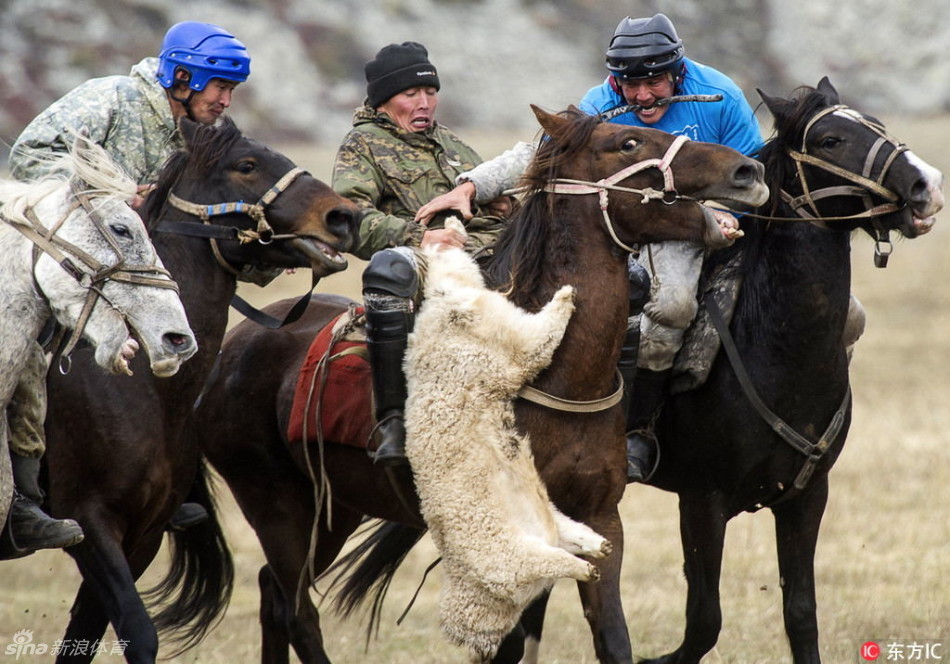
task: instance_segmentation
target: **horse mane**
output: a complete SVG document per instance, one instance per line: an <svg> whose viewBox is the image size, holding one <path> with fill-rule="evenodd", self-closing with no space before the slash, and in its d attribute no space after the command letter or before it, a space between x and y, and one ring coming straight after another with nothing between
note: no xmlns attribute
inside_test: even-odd
<svg viewBox="0 0 950 664"><path fill-rule="evenodd" d="M113 159L105 149L81 134L75 134L76 143L66 152L59 152L38 158L44 163L47 174L34 181L0 180L0 214L12 221L29 224L24 213L40 200L60 190L70 182L75 182L81 191L100 197L128 202L135 196L137 185Z"/></svg>
<svg viewBox="0 0 950 664"><path fill-rule="evenodd" d="M800 150L805 129L810 119L822 109L828 107L830 102L824 93L811 86L801 86L793 91L788 104L780 115L773 115L773 133L755 156L765 167L765 181L769 188L769 200L755 213L776 217L789 216L790 212L781 200L780 190L792 181L796 174L795 164L788 155L788 150ZM763 240L768 234L770 226L766 220L750 219L744 223L740 220L745 236L728 248L713 253L707 263L712 268L726 265L738 255L739 259L732 265L745 276L758 264L763 248Z"/></svg>
<svg viewBox="0 0 950 664"><path fill-rule="evenodd" d="M522 184L527 192L525 200L494 246L494 257L486 269L486 279L491 286L506 291L514 302L529 310L540 308L541 289L547 278L543 269L544 257L553 250L556 227L550 222L554 216L553 198L542 191L546 184L557 177L562 166L573 161L581 150L589 144L591 134L600 122L599 118L572 108L559 114L571 121L559 125L556 129L542 137L536 154L522 179Z"/></svg>
<svg viewBox="0 0 950 664"><path fill-rule="evenodd" d="M188 169L201 174L212 169L243 135L234 122L226 116L219 125L205 125L197 124L185 147L175 152L167 159L158 176L154 188L147 198L145 205L145 217L149 226L163 215L167 199L183 173Z"/></svg>

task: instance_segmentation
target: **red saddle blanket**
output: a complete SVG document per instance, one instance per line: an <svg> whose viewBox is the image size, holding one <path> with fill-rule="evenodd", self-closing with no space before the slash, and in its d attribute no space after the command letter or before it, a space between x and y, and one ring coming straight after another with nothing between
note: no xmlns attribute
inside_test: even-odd
<svg viewBox="0 0 950 664"><path fill-rule="evenodd" d="M372 412L372 392L370 368L366 353L366 344L361 335L354 334L353 317L362 314L362 308L357 307L351 312L341 314L321 330L312 342L298 377L288 430L288 439L292 442L316 442L318 438L318 422L321 427L323 440L364 448L368 447L375 422Z"/></svg>

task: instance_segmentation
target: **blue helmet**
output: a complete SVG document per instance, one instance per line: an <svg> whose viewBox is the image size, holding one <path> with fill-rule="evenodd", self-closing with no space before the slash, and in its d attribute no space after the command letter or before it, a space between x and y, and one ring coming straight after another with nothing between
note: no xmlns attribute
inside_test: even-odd
<svg viewBox="0 0 950 664"><path fill-rule="evenodd" d="M211 24L189 21L175 24L166 33L159 56L158 78L162 87L171 88L175 83L175 73L180 67L190 73L189 88L198 91L203 90L211 78L218 78L238 82L244 82L250 74L250 58L243 43L221 27Z"/></svg>

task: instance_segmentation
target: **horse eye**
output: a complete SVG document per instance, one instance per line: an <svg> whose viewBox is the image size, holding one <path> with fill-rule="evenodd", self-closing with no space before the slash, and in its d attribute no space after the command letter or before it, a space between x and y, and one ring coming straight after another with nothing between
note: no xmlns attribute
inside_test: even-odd
<svg viewBox="0 0 950 664"><path fill-rule="evenodd" d="M819 143L819 147L823 149L829 150L836 147L842 143L841 139L835 136L829 136L823 138Z"/></svg>
<svg viewBox="0 0 950 664"><path fill-rule="evenodd" d="M633 151L637 149L639 145L637 141L633 139L628 139L630 140L625 141L621 147L621 151L625 152L629 152Z"/></svg>
<svg viewBox="0 0 950 664"><path fill-rule="evenodd" d="M124 224L111 224L110 229L114 235L124 238L130 238L132 234L128 226Z"/></svg>
<svg viewBox="0 0 950 664"><path fill-rule="evenodd" d="M238 163L237 167L237 171L242 174L248 174L252 172L256 169L256 164L252 161L246 160Z"/></svg>

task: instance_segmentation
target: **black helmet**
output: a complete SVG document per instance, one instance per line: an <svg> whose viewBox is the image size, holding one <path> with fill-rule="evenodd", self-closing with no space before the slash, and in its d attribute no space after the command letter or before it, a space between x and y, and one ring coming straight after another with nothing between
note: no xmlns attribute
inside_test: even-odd
<svg viewBox="0 0 950 664"><path fill-rule="evenodd" d="M670 19L663 14L657 14L651 18L632 19L627 16L618 24L606 53L606 66L610 73L622 81L650 78L666 72L672 72L676 80L681 76L684 53L683 46Z"/></svg>

